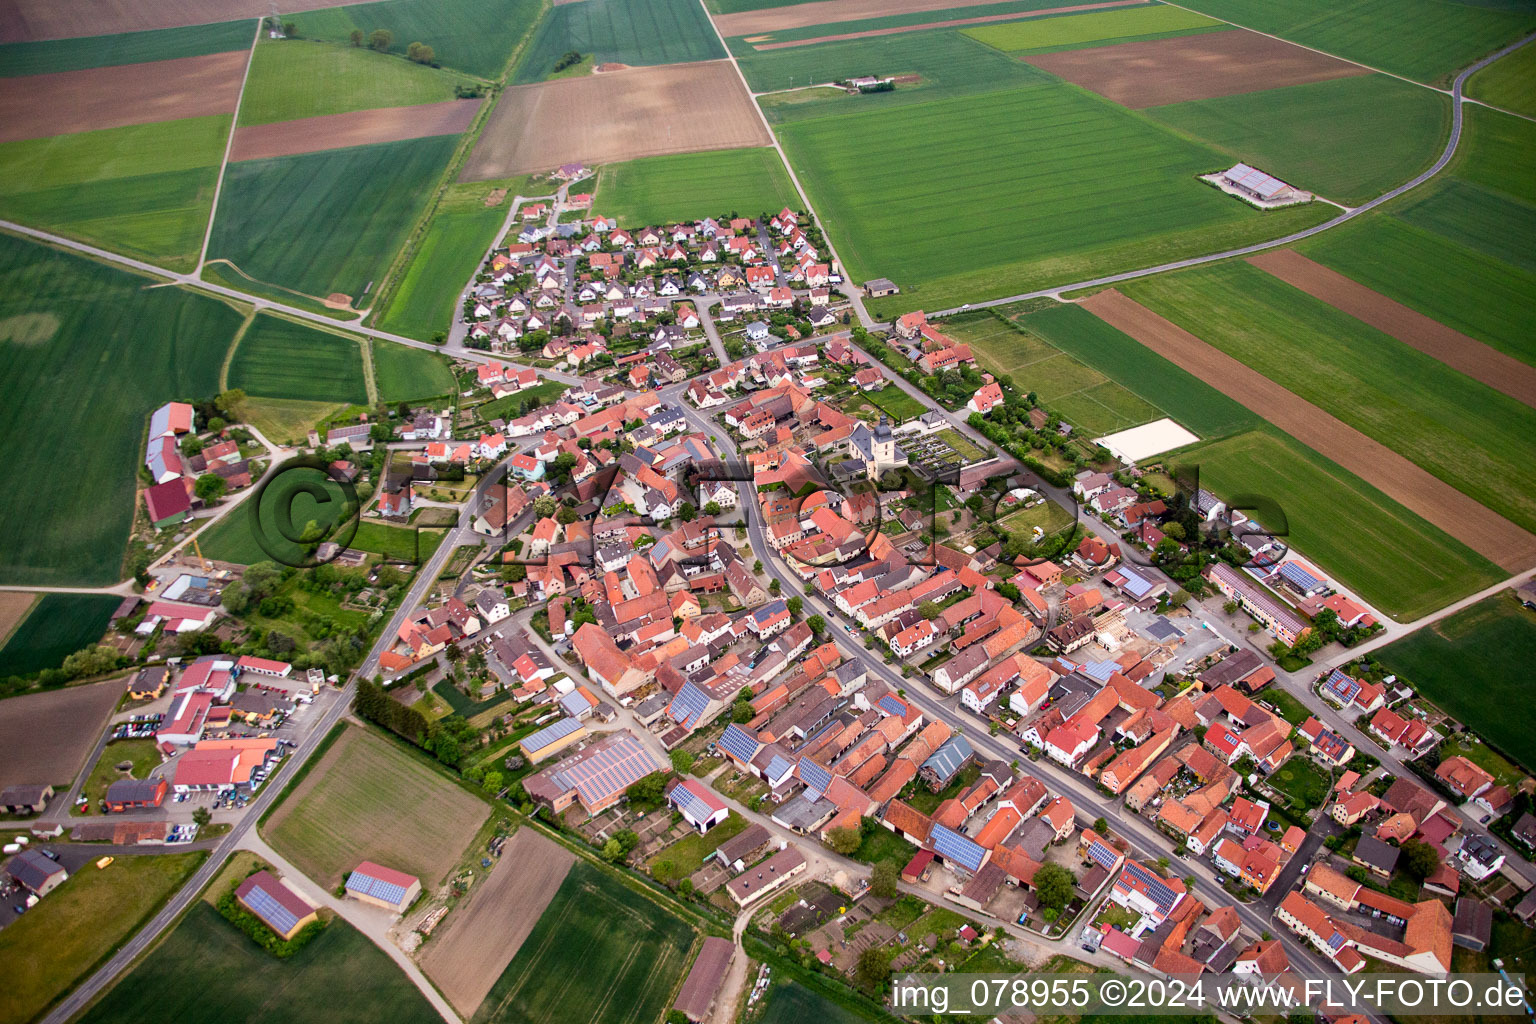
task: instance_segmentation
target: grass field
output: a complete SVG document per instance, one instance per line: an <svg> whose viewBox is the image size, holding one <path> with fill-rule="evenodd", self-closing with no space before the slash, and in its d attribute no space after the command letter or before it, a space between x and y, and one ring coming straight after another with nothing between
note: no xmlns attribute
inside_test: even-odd
<svg viewBox="0 0 1536 1024"><path fill-rule="evenodd" d="M126 739L109 743L103 750L97 762L92 768L80 795L88 799L92 813L96 810L111 784L116 781L127 778L142 780L147 778L150 771L161 764L162 759L155 739ZM131 761L132 767L126 775L117 769L117 764Z"/></svg>
<svg viewBox="0 0 1536 1024"><path fill-rule="evenodd" d="M1450 107L1447 97L1385 75L1365 75L1150 108L1144 113L1176 130L1205 142L1238 160L1254 165L1300 188L1354 206L1407 181L1430 165L1439 154L1450 125Z"/></svg>
<svg viewBox="0 0 1536 1024"><path fill-rule="evenodd" d="M1530 530L1536 523L1536 411L1241 261L1131 282L1124 292L1158 313L1400 453L1483 504Z"/></svg>
<svg viewBox="0 0 1536 1024"><path fill-rule="evenodd" d="M787 205L793 210L802 207L781 160L773 148L753 148L653 157L604 166L599 173L594 204L596 211L617 218L622 226L642 227L734 212L742 216L756 216L763 212L775 213Z"/></svg>
<svg viewBox="0 0 1536 1024"><path fill-rule="evenodd" d="M8 583L105 585L121 580L123 554L133 516L137 468L142 457L145 424L152 409L169 399L211 396L216 392L221 362L243 315L223 302L172 288L145 289L147 278L9 236L0 237L0 338L5 338L5 373L0 375L0 436L8 465L28 486L11 488L0 500L0 520L11 525L0 542L0 567ZM90 443L81 443L82 428L90 433Z"/></svg>
<svg viewBox="0 0 1536 1024"><path fill-rule="evenodd" d="M229 116L211 116L12 142L0 145L0 176L7 184L0 196L0 216L180 270L190 270L196 263L213 200L213 192L231 121Z"/></svg>
<svg viewBox="0 0 1536 1024"><path fill-rule="evenodd" d="M0 1024L17 1024L37 1018L125 939L180 886L206 855L199 853L121 856L104 871L86 865L20 918L0 931L0 958L10 966L5 1000L0 1000Z"/></svg>
<svg viewBox="0 0 1536 1024"><path fill-rule="evenodd" d="M1477 73L1469 79L1465 91L1469 96L1530 117L1536 117L1536 50L1528 45L1517 50Z"/></svg>
<svg viewBox="0 0 1536 1024"><path fill-rule="evenodd" d="M861 1014L846 1006L831 1000L794 981L779 980L769 990L764 1000L759 1024L799 1024L812 1020L820 1024L863 1024L867 1021L878 1021L886 1018L872 1014L868 1015Z"/></svg>
<svg viewBox="0 0 1536 1024"><path fill-rule="evenodd" d="M1454 72L1536 28L1536 10L1522 0L1489 0L1465 3L1440 0L1290 0L1282 5L1265 0L1189 0L1184 6L1348 59L1420 81L1446 84Z"/></svg>
<svg viewBox="0 0 1536 1024"><path fill-rule="evenodd" d="M1105 101L1063 85L1051 84L957 100L942 100L891 111L828 117L782 125L778 132L854 280L887 276L903 287L903 294L874 303L882 316L896 309L934 308L1086 278L1095 272L1141 266L1282 232L1325 216L1306 208L1260 214L1195 180L1223 163L1222 155L1177 137ZM925 139L922 159L870 161L895 136ZM1128 189L1102 172L1109 165L1136 169L1137 186Z"/></svg>
<svg viewBox="0 0 1536 1024"><path fill-rule="evenodd" d="M336 401L363 404L368 401L361 348L357 337L339 335L301 322L260 312L238 342L229 370L229 387L244 390L248 396L317 401Z"/></svg>
<svg viewBox="0 0 1536 1024"><path fill-rule="evenodd" d="M646 1024L661 1017L684 970L694 935L693 925L606 872L579 858L533 929L473 1017L472 1024L546 1024L577 1020L600 1020L608 1024Z"/></svg>
<svg viewBox="0 0 1536 1024"><path fill-rule="evenodd" d="M374 373L380 401L389 403L454 393L456 382L445 360L440 354L380 340L372 340L371 347Z"/></svg>
<svg viewBox="0 0 1536 1024"><path fill-rule="evenodd" d="M209 250L210 258L227 258L250 277L321 299L333 293L345 293L359 303L385 272L426 201L431 188L451 157L458 140L450 136L381 144L296 156L229 164Z"/></svg>
<svg viewBox="0 0 1536 1024"><path fill-rule="evenodd" d="M739 25L727 24L721 27L728 33L727 44L737 55L753 50L756 46L789 42L804 42L824 38L830 35L846 35L876 32L900 34L892 30L912 30L923 31L922 27L959 20L990 17L1006 20L1066 6L1059 0L1002 0L996 2L927 10L901 10L897 6L897 13L876 14L856 19L833 21L794 27L779 27L760 35L749 35L735 32Z"/></svg>
<svg viewBox="0 0 1536 1024"><path fill-rule="evenodd" d="M346 403L296 401L283 399L248 399L239 406L238 412L242 421L252 425L267 438L277 444L295 444L305 442L308 430L316 424L344 408Z"/></svg>
<svg viewBox="0 0 1536 1024"><path fill-rule="evenodd" d="M263 830L276 849L312 878L329 888L362 859L371 859L421 877L424 889L432 891L456 864L490 812L488 806L386 739L359 727L348 727L310 774L287 796Z"/></svg>
<svg viewBox="0 0 1536 1024"><path fill-rule="evenodd" d="M744 11L795 5L800 3L813 2L813 0L705 0L705 5L712 14L723 14L736 13Z"/></svg>
<svg viewBox="0 0 1536 1024"><path fill-rule="evenodd" d="M247 49L253 44L255 23L248 19L162 30L18 43L0 44L0 77L15 77L175 59Z"/></svg>
<svg viewBox="0 0 1536 1024"><path fill-rule="evenodd" d="M373 108L407 106L455 99L455 85L467 81L457 75L369 49L303 39L274 41L265 39L256 47L240 108L240 125L264 124Z"/></svg>
<svg viewBox="0 0 1536 1024"><path fill-rule="evenodd" d="M47 593L37 604L0 649L0 677L31 674L42 669L60 666L67 655L99 640L106 628L111 615L122 599L114 595Z"/></svg>
<svg viewBox="0 0 1536 1024"><path fill-rule="evenodd" d="M1528 771L1536 770L1536 703L1528 699L1528 667L1536 656L1536 614L1521 607L1511 594L1505 591L1416 632L1376 652L1375 657L1386 668L1401 675L1423 695L1487 739Z"/></svg>
<svg viewBox="0 0 1536 1024"><path fill-rule="evenodd" d="M1303 809L1318 807L1324 803L1330 791L1331 779L1309 759L1294 756L1268 777L1267 781L1272 787L1289 796Z"/></svg>
<svg viewBox="0 0 1536 1024"><path fill-rule="evenodd" d="M1270 516L1259 514L1260 522L1274 534L1289 529L1282 539L1384 613L1399 621L1411 620L1494 583L1505 575L1493 564L1347 471L1286 435L1266 427L1193 448L1175 460L1178 465L1198 467L1200 485L1230 500L1244 494L1280 504L1288 524L1283 528Z"/></svg>
<svg viewBox="0 0 1536 1024"><path fill-rule="evenodd" d="M297 955L284 961L272 957L219 915L213 906L197 900L173 932L80 1019L91 1024L172 1018L194 1024L283 1021L295 1024L364 1024L388 1019L393 1024L440 1024L442 1018L385 953L344 920L335 919Z"/></svg>
<svg viewBox="0 0 1536 1024"><path fill-rule="evenodd" d="M634 66L670 64L722 58L727 55L702 7L692 0L584 0L555 6L539 24L513 73L513 84L527 84L547 79L562 55L570 51L592 55L596 63L614 62Z"/></svg>
<svg viewBox="0 0 1536 1024"><path fill-rule="evenodd" d="M1157 5L1071 15L1026 19L1016 22L986 25L965 29L966 34L1000 50L1015 53L1106 44L1110 42L1169 34L1184 34L1194 30L1227 27L1212 19L1174 6Z"/></svg>
<svg viewBox="0 0 1536 1024"><path fill-rule="evenodd" d="M515 47L532 28L542 8L538 0L387 0L289 15L305 38L347 43L353 30L360 30L367 36L380 27L393 33L392 52L402 53L413 40L433 47L435 60L446 67L488 79L499 79Z"/></svg>

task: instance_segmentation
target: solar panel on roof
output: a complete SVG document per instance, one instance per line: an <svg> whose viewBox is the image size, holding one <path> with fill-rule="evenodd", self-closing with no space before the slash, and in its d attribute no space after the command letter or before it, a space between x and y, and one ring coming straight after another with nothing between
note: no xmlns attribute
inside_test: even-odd
<svg viewBox="0 0 1536 1024"><path fill-rule="evenodd" d="M1287 187L1284 182L1247 165L1239 163L1224 175L1231 182L1264 198L1269 198Z"/></svg>
<svg viewBox="0 0 1536 1024"><path fill-rule="evenodd" d="M1343 935L1335 931L1327 943L1331 951L1337 952L1344 944L1347 941Z"/></svg>
<svg viewBox="0 0 1536 1024"><path fill-rule="evenodd" d="M711 698L691 682L685 682L678 692L668 710L669 716L685 728L691 729L698 723L708 706Z"/></svg>
<svg viewBox="0 0 1536 1024"><path fill-rule="evenodd" d="M396 883L376 878L359 871L354 871L348 876L346 887L349 891L372 897L393 904L399 904L404 899L406 888Z"/></svg>
<svg viewBox="0 0 1536 1024"><path fill-rule="evenodd" d="M572 734L578 729L582 728L582 723L574 718L563 718L523 739L523 745L528 749L539 749Z"/></svg>
<svg viewBox="0 0 1536 1024"><path fill-rule="evenodd" d="M726 729L719 742L720 748L740 762L749 763L757 754L762 745L752 733L733 722Z"/></svg>
<svg viewBox="0 0 1536 1024"><path fill-rule="evenodd" d="M1081 670L1083 674L1102 682L1106 682L1112 674L1119 670L1119 665L1112 661L1096 661L1083 666Z"/></svg>
<svg viewBox="0 0 1536 1024"><path fill-rule="evenodd" d="M906 711L905 705L897 698L889 694L880 698L877 703L880 708L888 714L894 717L902 717Z"/></svg>
<svg viewBox="0 0 1536 1024"><path fill-rule="evenodd" d="M247 906L263 920L281 934L287 934L297 923L298 917L263 888L256 886L249 890L243 899Z"/></svg>
<svg viewBox="0 0 1536 1024"><path fill-rule="evenodd" d="M986 855L986 850L970 839L953 831L942 825L935 824L932 830L931 838L935 852L946 860L960 865L972 871L977 871L981 866Z"/></svg>
<svg viewBox="0 0 1536 1024"><path fill-rule="evenodd" d="M787 775L793 768L792 763L782 756L775 754L770 761L765 773L766 777L771 780L780 779Z"/></svg>
<svg viewBox="0 0 1536 1024"><path fill-rule="evenodd" d="M1118 858L1118 854L1102 842L1094 841L1089 848L1089 856L1093 861L1106 869L1112 869Z"/></svg>
<svg viewBox="0 0 1536 1024"><path fill-rule="evenodd" d="M802 757L799 763L799 776L809 789L815 791L816 796L811 799L817 798L829 788L832 780L832 775L827 769L808 757Z"/></svg>
<svg viewBox="0 0 1536 1024"><path fill-rule="evenodd" d="M1144 885L1149 896L1166 912L1177 902L1178 895L1166 885L1160 877L1135 861L1129 861L1126 866L1127 870Z"/></svg>
<svg viewBox="0 0 1536 1024"><path fill-rule="evenodd" d="M1323 585L1323 581L1296 562L1285 562L1279 568L1280 575L1302 589L1313 589Z"/></svg>

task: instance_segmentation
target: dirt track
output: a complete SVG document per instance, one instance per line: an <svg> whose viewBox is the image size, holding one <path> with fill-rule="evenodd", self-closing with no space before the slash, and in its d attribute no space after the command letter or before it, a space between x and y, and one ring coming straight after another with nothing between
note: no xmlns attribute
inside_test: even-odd
<svg viewBox="0 0 1536 1024"><path fill-rule="evenodd" d="M308 153L332 149L461 133L468 129L482 101L450 100L438 103L357 111L290 121L242 127L236 130L230 162Z"/></svg>
<svg viewBox="0 0 1536 1024"><path fill-rule="evenodd" d="M0 42L10 42L101 35L211 23L244 18L254 19L272 13L272 0L71 0L0 0ZM343 5L335 0L285 0L281 7L284 15Z"/></svg>
<svg viewBox="0 0 1536 1024"><path fill-rule="evenodd" d="M575 858L568 850L525 826L509 839L489 877L469 897L467 901L449 913L447 921L433 937L422 960L423 969L465 1020L469 1020L520 948L560 886Z"/></svg>
<svg viewBox="0 0 1536 1024"><path fill-rule="evenodd" d="M711 16L721 35L726 37L745 36L871 18L984 5L998 0L819 0L815 2ZM1016 19L1035 12L1022 12L1011 16Z"/></svg>
<svg viewBox="0 0 1536 1024"><path fill-rule="evenodd" d="M1026 57L1027 62L1132 109L1251 92L1371 73L1365 68L1241 28L1197 35L1056 52Z"/></svg>
<svg viewBox="0 0 1536 1024"><path fill-rule="evenodd" d="M1532 407L1536 407L1536 369L1482 342L1454 330L1292 250L1282 249L1251 256L1247 262L1459 371Z"/></svg>
<svg viewBox="0 0 1536 1024"><path fill-rule="evenodd" d="M0 79L0 143L115 127L234 112L248 56L245 50L197 57L58 73Z"/></svg>
<svg viewBox="0 0 1536 1024"><path fill-rule="evenodd" d="M548 170L570 161L596 165L662 154L771 145L771 141L731 62L725 60L632 69L505 89L462 173L460 181L488 180Z"/></svg>
<svg viewBox="0 0 1536 1024"><path fill-rule="evenodd" d="M763 51L811 45L828 42L866 38L928 30L1004 21L1016 21L1027 18L1081 11L1088 11L1143 4L1144 0L1106 0L1102 2L1034 11L992 15L870 30L774 43L770 42L754 45L754 49Z"/></svg>
<svg viewBox="0 0 1536 1024"><path fill-rule="evenodd" d="M1217 389L1353 473L1507 570L1515 573L1536 564L1536 537L1495 513L1392 450L1117 291L1107 290L1082 301L1082 307Z"/></svg>

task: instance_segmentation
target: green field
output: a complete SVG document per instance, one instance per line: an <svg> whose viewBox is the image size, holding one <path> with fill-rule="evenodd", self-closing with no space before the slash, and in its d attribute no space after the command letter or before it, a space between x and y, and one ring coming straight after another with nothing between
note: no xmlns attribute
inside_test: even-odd
<svg viewBox="0 0 1536 1024"><path fill-rule="evenodd" d="M1222 155L1168 133L1114 105L1066 85L1048 85L909 106L901 110L826 117L778 126L781 139L854 280L888 276L902 286L903 294L873 304L881 316L897 309L935 308L1083 279L1098 273L1143 266L1283 233L1327 216L1305 208L1262 214L1195 180L1224 162ZM921 159L871 160L895 136L922 139ZM1137 188L1122 188L1101 173L1108 166L1136 167Z"/></svg>
<svg viewBox="0 0 1536 1024"><path fill-rule="evenodd" d="M248 19L213 24L109 35L6 44L0 45L0 77L15 77L166 60L248 49L255 38L255 20Z"/></svg>
<svg viewBox="0 0 1536 1024"><path fill-rule="evenodd" d="M725 14L785 6L790 6L808 2L814 2L814 0L704 0L706 6L712 14Z"/></svg>
<svg viewBox="0 0 1536 1024"><path fill-rule="evenodd" d="M696 0L585 0L556 6L543 18L513 72L513 84L527 84L547 79L561 56L570 51L593 55L595 63L614 62L634 66L670 64L723 58L727 55L704 10Z"/></svg>
<svg viewBox="0 0 1536 1024"><path fill-rule="evenodd" d="M10 236L0 237L0 339L4 339L5 372L0 375L0 433L8 466L27 485L10 488L0 500L0 520L11 525L0 542L0 567L8 583L87 585L115 583L123 578L123 554L133 517L138 466L142 462L145 425L152 410L169 399L211 397L217 390L221 363L243 314L223 302L172 288L146 288L149 279Z"/></svg>
<svg viewBox="0 0 1536 1024"><path fill-rule="evenodd" d="M421 42L433 47L435 60L442 65L486 79L499 79L515 47L531 30L541 10L540 0L388 0L289 15L304 38L348 43L351 31L360 30L367 36L381 27L393 33L392 52L403 53L410 42Z"/></svg>
<svg viewBox="0 0 1536 1024"><path fill-rule="evenodd" d="M987 25L966 29L965 33L997 49L1012 53L1083 47L1136 38L1153 37L1170 34L1185 34L1196 29L1227 28L1219 22L1183 9L1164 5L1157 5L1056 17L1026 19L1016 22Z"/></svg>
<svg viewBox="0 0 1536 1024"><path fill-rule="evenodd" d="M1536 656L1536 613L1521 607L1513 595L1504 591L1376 651L1375 658L1386 668L1401 675L1415 689L1531 771L1536 764L1536 703L1529 698L1529 667Z"/></svg>
<svg viewBox="0 0 1536 1024"><path fill-rule="evenodd" d="M374 373L380 401L392 403L454 393L456 382L443 356L437 353L379 340L372 340L371 345Z"/></svg>
<svg viewBox="0 0 1536 1024"><path fill-rule="evenodd" d="M369 49L301 39L265 40L256 47L240 108L240 125L256 125L366 109L405 106L453 100L455 85L467 81L460 76Z"/></svg>
<svg viewBox="0 0 1536 1024"><path fill-rule="evenodd" d="M120 856L104 871L87 864L25 914L0 931L0 958L9 965L5 999L0 1001L0 1024L17 1024L36 1019L131 934L181 885L206 855L197 853Z"/></svg>
<svg viewBox="0 0 1536 1024"><path fill-rule="evenodd" d="M242 422L248 423L274 443L291 445L304 443L308 430L321 421L345 408L345 403L309 402L279 399L248 399L240 404L238 412Z"/></svg>
<svg viewBox="0 0 1536 1024"><path fill-rule="evenodd" d="M595 210L616 218L623 226L638 227L730 213L754 217L763 212L774 213L786 206L798 210L802 205L774 148L754 148L652 157L602 167L595 192Z"/></svg>
<svg viewBox="0 0 1536 1024"><path fill-rule="evenodd" d="M662 1016L682 975L694 937L693 925L612 875L582 859L577 859L548 906L471 1020L471 1024L553 1024L566 1021L602 1021L606 1024L649 1024Z"/></svg>
<svg viewBox="0 0 1536 1024"><path fill-rule="evenodd" d="M1493 510L1528 529L1536 528L1536 410L1462 374L1246 263L1236 261L1135 281L1124 286L1128 295L1293 392L1390 447Z"/></svg>
<svg viewBox="0 0 1536 1024"><path fill-rule="evenodd" d="M208 221L231 118L221 115L131 126L0 144L0 177L7 183L0 196L0 216L179 270L195 267Z"/></svg>
<svg viewBox="0 0 1536 1024"><path fill-rule="evenodd" d="M297 156L239 162L228 165L208 257L228 259L252 278L320 299L334 292L349 295L357 305L384 274L426 202L430 190L451 157L458 140L450 136L371 145Z"/></svg>
<svg viewBox="0 0 1536 1024"><path fill-rule="evenodd" d="M1233 158L1260 168L1298 187L1355 206L1407 181L1432 164L1441 151L1450 126L1450 104L1445 96L1385 75L1367 75L1149 108L1144 113L1179 132L1208 143Z"/></svg>
<svg viewBox="0 0 1536 1024"><path fill-rule="evenodd" d="M1061 8L1060 0L1004 0L997 2L930 10L918 10L776 30L762 35L737 36L727 39L728 46L738 55L752 50L755 45L762 44L822 39L828 36L910 29L960 20L987 17L1026 16L1038 11Z"/></svg>
<svg viewBox="0 0 1536 1024"><path fill-rule="evenodd" d="M1466 95L1530 117L1536 117L1536 47L1528 45L1504 57L1471 77L1466 86Z"/></svg>
<svg viewBox="0 0 1536 1024"><path fill-rule="evenodd" d="M779 980L770 989L765 998L759 1024L801 1024L813 1021L819 1024L855 1024L888 1019L876 1014L863 1015L846 1006L827 998L796 982Z"/></svg>
<svg viewBox="0 0 1536 1024"><path fill-rule="evenodd" d="M442 1024L440 1015L385 953L343 919L334 919L292 959L280 960L262 950L203 900L197 900L172 933L81 1018L82 1024L116 1024L123 1021L176 1019L191 1024L231 1024L279 1021L296 1024L371 1024L387 1019L392 1024Z"/></svg>
<svg viewBox="0 0 1536 1024"><path fill-rule="evenodd" d="M1268 0L1187 0L1182 6L1418 81L1445 83L1459 69L1536 29L1536 8L1526 0L1289 0L1281 5Z"/></svg>
<svg viewBox="0 0 1536 1024"><path fill-rule="evenodd" d="M46 593L0 648L0 677L31 674L46 668L59 667L67 655L98 641L105 631L112 613L122 599L112 594L86 594Z"/></svg>
<svg viewBox="0 0 1536 1024"><path fill-rule="evenodd" d="M345 336L276 315L259 313L240 339L229 369L229 387L244 390L248 396L364 404L368 401L362 353L357 336Z"/></svg>
<svg viewBox="0 0 1536 1024"><path fill-rule="evenodd" d="M1256 495L1280 505L1287 521L1288 535L1282 539L1381 611L1399 621L1412 620L1493 583L1505 576L1496 566L1352 474L1288 436L1267 427L1187 450L1174 460L1178 465L1198 467L1200 485L1229 500L1241 495ZM1273 533L1282 530L1272 514L1256 516Z"/></svg>

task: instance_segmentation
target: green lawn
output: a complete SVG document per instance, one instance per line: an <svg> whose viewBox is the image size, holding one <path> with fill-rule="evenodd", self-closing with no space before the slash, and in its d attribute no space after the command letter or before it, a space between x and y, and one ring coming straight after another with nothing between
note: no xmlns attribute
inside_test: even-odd
<svg viewBox="0 0 1536 1024"><path fill-rule="evenodd" d="M301 952L284 961L271 956L218 914L214 907L199 899L172 933L82 1017L82 1024L114 1024L121 1021L174 1019L191 1024L234 1024L280 1020L294 1024L370 1024L384 1019L396 1024L442 1024L440 1015L385 953L343 919L333 919Z"/></svg>
<svg viewBox="0 0 1536 1024"><path fill-rule="evenodd" d="M268 439L278 444L296 444L305 442L308 430L323 420L345 408L347 403L315 402L265 398L246 400L240 404L238 412L242 421L256 428Z"/></svg>
<svg viewBox="0 0 1536 1024"><path fill-rule="evenodd" d="M17 1024L36 1019L130 935L181 885L206 855L197 853L120 856L104 871L86 864L23 916L0 931L0 956L9 966L5 1000L0 1000L0 1024ZM164 1011L163 1001L155 1012Z"/></svg>
<svg viewBox="0 0 1536 1024"><path fill-rule="evenodd" d="M1282 717L1292 725L1300 726L1312 715L1311 711L1297 698L1277 685L1273 685L1261 693L1258 699L1274 706Z"/></svg>
<svg viewBox="0 0 1536 1024"><path fill-rule="evenodd" d="M240 125L256 125L373 108L407 106L455 99L455 85L467 81L455 74L368 49L304 39L264 40L256 47L240 108Z"/></svg>
<svg viewBox="0 0 1536 1024"><path fill-rule="evenodd" d="M155 739L125 739L109 743L92 769L80 794L88 799L91 812L95 813L112 782L129 777L139 780L147 778L150 771L163 762ZM117 770L116 766L124 761L132 763L133 767L127 776Z"/></svg>
<svg viewBox="0 0 1536 1024"><path fill-rule="evenodd" d="M723 58L727 55L701 5L694 0L586 0L555 6L540 23L513 72L513 84L540 82L550 75L561 56L570 51L592 55L596 63L615 62L633 66L670 64Z"/></svg>
<svg viewBox="0 0 1536 1024"><path fill-rule="evenodd" d="M582 859L576 861L532 930L468 1024L544 1024L580 1020L600 1020L608 1024L647 1024L660 1018L674 996L694 938L694 926L651 897L639 893L626 882Z"/></svg>
<svg viewBox="0 0 1536 1024"><path fill-rule="evenodd" d="M596 187L594 210L616 218L623 226L636 227L696 219L702 216L775 214L786 206L798 210L802 205L775 150L770 147L651 157L602 167Z"/></svg>
<svg viewBox="0 0 1536 1024"><path fill-rule="evenodd" d="M1236 161L1248 162L1302 189L1355 206L1407 181L1429 166L1440 153L1451 122L1448 97L1385 75L1367 75L1148 108L1144 113L1178 131L1206 142Z"/></svg>
<svg viewBox="0 0 1536 1024"><path fill-rule="evenodd" d="M375 340L371 344L374 372L380 400L387 403L431 397L454 393L456 382L443 356L437 353L390 342Z"/></svg>
<svg viewBox="0 0 1536 1024"><path fill-rule="evenodd" d="M1244 262L1235 261L1128 283L1126 294L1285 387L1398 452L1500 514L1529 529L1536 528L1536 410L1460 373Z"/></svg>
<svg viewBox="0 0 1536 1024"><path fill-rule="evenodd" d="M143 63L248 49L254 41L255 25L253 20L246 19L212 24L110 35L0 44L0 77L13 77Z"/></svg>
<svg viewBox="0 0 1536 1024"><path fill-rule="evenodd" d="M317 401L328 400L364 404L368 401L361 348L357 336L336 334L301 322L260 312L238 343L229 370L229 387L243 389L249 396Z"/></svg>
<svg viewBox="0 0 1536 1024"><path fill-rule="evenodd" d="M703 834L693 832L653 855L646 864L655 879L667 885L673 885L699 870L708 856L721 844L744 830L750 822L732 810L726 819Z"/></svg>
<svg viewBox="0 0 1536 1024"><path fill-rule="evenodd" d="M1468 82L1465 92L1469 96L1530 117L1536 117L1536 49L1527 44L1472 76Z"/></svg>
<svg viewBox="0 0 1536 1024"><path fill-rule="evenodd" d="M1220 22L1183 9L1164 5L1155 5L1056 17L1029 18L1015 22L984 25L966 29L966 34L1000 50L1016 53L1097 45L1133 38L1171 34L1184 34L1195 29L1225 28Z"/></svg>
<svg viewBox="0 0 1536 1024"><path fill-rule="evenodd" d="M122 599L114 595L46 593L0 648L0 677L31 674L46 668L58 667L68 655L99 640L107 627L111 615Z"/></svg>
<svg viewBox="0 0 1536 1024"><path fill-rule="evenodd" d="M0 144L0 176L7 184L0 196L0 216L178 270L190 270L196 263L213 202L213 192L231 121L227 114L101 130Z"/></svg>
<svg viewBox="0 0 1536 1024"><path fill-rule="evenodd" d="M1536 615L1520 606L1510 593L1501 593L1414 633L1378 651L1374 656L1385 668L1402 676L1419 692L1488 740L1528 771L1536 770L1536 704L1528 696L1528 669L1536 655Z"/></svg>
<svg viewBox="0 0 1536 1024"><path fill-rule="evenodd" d="M1446 740L1439 748L1442 761L1453 756L1461 756L1487 771L1494 779L1495 784L1507 786L1512 792L1516 790L1524 777L1528 774L1487 744L1469 736L1456 736Z"/></svg>
<svg viewBox="0 0 1536 1024"><path fill-rule="evenodd" d="M366 305L366 295L377 285L408 234L459 141L451 136L370 145L298 156L246 161L228 165L208 256L230 260L249 277L319 299L338 292L351 296L355 305Z"/></svg>
<svg viewBox="0 0 1536 1024"><path fill-rule="evenodd" d="M393 34L392 53L402 53L413 40L433 47L435 60L444 66L484 78L499 79L516 47L529 34L542 10L540 0L387 0L288 15L304 38L348 42L352 31L360 30L367 36L380 27Z"/></svg>
<svg viewBox="0 0 1536 1024"><path fill-rule="evenodd" d="M1268 783L1277 790L1288 795L1305 809L1322 806L1331 790L1331 781L1328 775L1312 762L1304 757L1297 756L1290 759L1268 777Z"/></svg>
<svg viewBox="0 0 1536 1024"><path fill-rule="evenodd" d="M138 468L142 461L146 420L155 407L169 400L208 397L217 392L220 366L243 314L223 302L173 288L146 288L150 279L10 236L0 237L0 338L7 338L0 384L0 432L8 466L27 486L10 488L0 500L0 520L11 525L0 542L0 566L8 583L83 585L115 583L123 578L123 554L133 517Z"/></svg>
<svg viewBox="0 0 1536 1024"><path fill-rule="evenodd" d="M904 867L918 851L909 841L884 828L875 828L863 837L859 847L851 856L855 860L871 865L884 861L892 862L899 868Z"/></svg>

